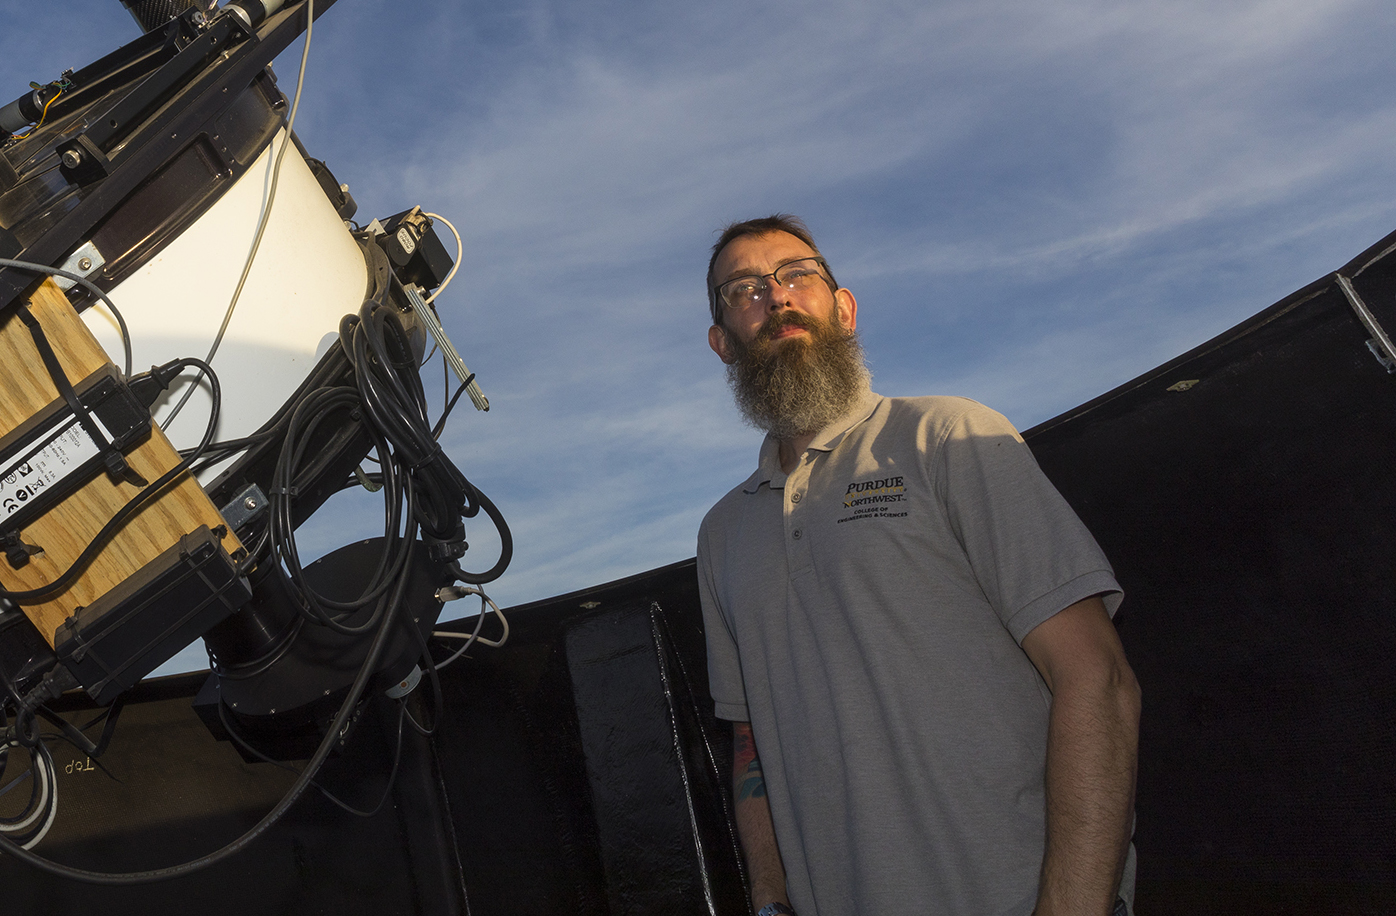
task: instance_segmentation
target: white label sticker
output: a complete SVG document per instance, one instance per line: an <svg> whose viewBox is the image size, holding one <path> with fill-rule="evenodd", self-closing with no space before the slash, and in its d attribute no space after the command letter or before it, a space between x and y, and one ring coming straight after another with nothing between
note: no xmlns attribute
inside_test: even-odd
<svg viewBox="0 0 1396 916"><path fill-rule="evenodd" d="M56 434L48 433L45 441L0 471L0 518L7 517L20 509L44 490L53 486L102 452L76 417L69 416ZM109 440L110 434L93 414L92 420Z"/></svg>

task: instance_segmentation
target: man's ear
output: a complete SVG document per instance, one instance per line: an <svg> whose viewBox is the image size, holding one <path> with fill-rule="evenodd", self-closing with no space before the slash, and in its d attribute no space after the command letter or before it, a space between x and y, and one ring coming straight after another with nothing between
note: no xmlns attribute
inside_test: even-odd
<svg viewBox="0 0 1396 916"><path fill-rule="evenodd" d="M843 327L850 331L856 330L857 302L851 291L845 288L840 288L834 292L836 303L836 312Z"/></svg>
<svg viewBox="0 0 1396 916"><path fill-rule="evenodd" d="M708 341L711 348L723 362L729 364L733 362L735 358L731 350L728 335L725 329L717 325L712 325L708 333Z"/></svg>

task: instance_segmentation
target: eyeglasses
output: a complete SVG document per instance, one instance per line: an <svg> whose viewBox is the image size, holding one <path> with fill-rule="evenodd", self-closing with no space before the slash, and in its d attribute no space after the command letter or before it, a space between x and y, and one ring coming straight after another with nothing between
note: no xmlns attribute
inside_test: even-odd
<svg viewBox="0 0 1396 916"><path fill-rule="evenodd" d="M771 273L758 276L752 275L737 277L722 284L717 288L718 296L725 306L734 310L740 310L752 307L761 301L771 288L768 278L774 279L776 284L786 289L796 291L810 288L820 283L831 283L820 268L828 269L823 257L811 257L788 262Z"/></svg>

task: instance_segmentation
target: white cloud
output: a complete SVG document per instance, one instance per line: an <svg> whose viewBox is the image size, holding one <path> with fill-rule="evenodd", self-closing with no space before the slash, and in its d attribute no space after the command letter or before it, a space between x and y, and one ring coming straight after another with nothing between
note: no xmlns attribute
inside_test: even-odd
<svg viewBox="0 0 1396 916"><path fill-rule="evenodd" d="M1279 251L1337 228L1362 243L1393 209L1338 193L1332 211L1312 214L1313 201L1365 170L1391 171L1392 106L1375 100L1338 115L1345 65L1327 50L1351 22L1378 11L1372 3L1002 4L771 4L739 16L710 7L713 26L655 53L653 12L625 45L539 26L531 59L497 78L466 119L441 119L435 137L416 146L403 190L446 200L465 216L474 295L491 301L473 336L513 352L482 385L501 387L499 423L512 431L486 434L477 456L557 478L521 502L520 577L570 588L637 569L626 561L655 557L655 544L691 546L690 524L707 504L655 494L685 458L701 469L708 501L745 473L757 437L739 426L702 339L700 276L711 231L725 216L785 207L819 214L859 283L935 277L951 295L970 282L1025 298L984 313L898 309L897 336L935 338L926 325L952 320L994 340L981 364L940 370L874 363L888 384L924 384L981 397L1029 424L1084 400L1208 337L1335 264L1299 265L1298 279L1265 286L1262 300L1168 302L1167 284L1196 285L1185 274L1220 258L1263 265ZM1001 224L951 223L905 213L952 190L962 181L1013 216ZM1106 280L1097 299L1056 300L1045 286L1081 271ZM1044 334L1038 321L1008 317L1030 307L1057 324ZM858 189L860 205L843 212L821 209ZM1058 156L1063 175L1021 174ZM1334 86L1315 88L1314 71L1328 66Z"/></svg>
<svg viewBox="0 0 1396 916"><path fill-rule="evenodd" d="M486 416L460 406L445 439L450 455L506 512L517 536L517 561L496 588L506 604L545 597L690 556L700 515L750 468L759 436L740 425L707 344L702 275L714 229L726 219L786 208L809 217L843 280L859 292L878 384L906 394L935 390L977 396L1027 426L1155 366L1345 261L1394 223L1396 107L1385 96L1394 74L1390 9L1374 0L1226 0L897 2L570 4L404 4L378 0L341 0L318 25L299 131L308 148L354 189L367 219L420 203L453 219L467 240L459 278L441 301L447 327L495 408ZM43 75L54 51L5 35L6 70L16 88ZM98 52L79 12L95 5L49 3L72 53L92 60ZM315 518L305 536L330 546L359 510Z"/></svg>

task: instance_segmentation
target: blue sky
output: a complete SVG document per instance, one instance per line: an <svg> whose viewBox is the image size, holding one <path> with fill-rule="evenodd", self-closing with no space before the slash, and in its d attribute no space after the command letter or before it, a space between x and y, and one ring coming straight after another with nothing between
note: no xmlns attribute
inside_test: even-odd
<svg viewBox="0 0 1396 916"><path fill-rule="evenodd" d="M859 296L859 322L878 391L886 395L961 394L989 403L1024 429L1098 395L1209 338L1336 267L1396 227L1396 102L1392 102L1396 24L1390 4L1366 0L1227 2L979 0L972 2L434 2L341 0L317 24L296 132L358 198L360 221L418 205L451 218L466 242L458 278L438 302L450 334L493 405L488 415L459 408L443 440L453 459L507 513L517 543L514 565L489 591L505 607L574 590L689 557L705 509L751 469L760 435L740 423L706 339L704 272L715 230L726 221L783 210L805 217L841 281ZM135 26L117 0L0 1L6 99L135 37ZM302 534L321 550L374 531L375 503L345 499L313 518ZM492 563L487 523L469 528L477 567ZM293 89L299 44L276 63L283 89Z"/></svg>

